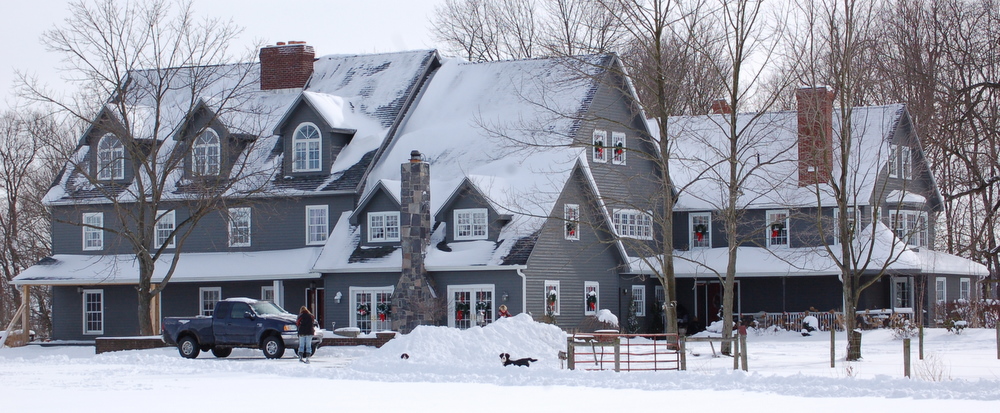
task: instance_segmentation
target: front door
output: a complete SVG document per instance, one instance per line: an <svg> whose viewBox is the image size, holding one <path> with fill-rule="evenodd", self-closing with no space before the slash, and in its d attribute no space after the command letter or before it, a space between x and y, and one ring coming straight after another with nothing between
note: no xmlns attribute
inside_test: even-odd
<svg viewBox="0 0 1000 413"><path fill-rule="evenodd" d="M448 313L449 327L454 327L465 329L476 325L483 326L492 322L495 314L494 301L494 294L495 286L491 284L481 285L456 285L448 287Z"/></svg>
<svg viewBox="0 0 1000 413"><path fill-rule="evenodd" d="M324 320L325 308L324 304L325 292L324 288L306 288L306 306L312 313L316 321L322 329L324 326Z"/></svg>
<svg viewBox="0 0 1000 413"><path fill-rule="evenodd" d="M706 326L711 323L722 319L724 296L724 287L722 283L718 282L698 282L697 286L695 299L696 307L695 313L699 320L704 322ZM735 290L734 295L734 315L740 312L740 306L739 281L736 281L734 286Z"/></svg>
<svg viewBox="0 0 1000 413"><path fill-rule="evenodd" d="M368 288L358 287L351 287L350 291L351 297L350 307L352 311L350 324L358 328L364 333L369 333L373 331L384 331L392 329L392 318L391 299L393 286Z"/></svg>

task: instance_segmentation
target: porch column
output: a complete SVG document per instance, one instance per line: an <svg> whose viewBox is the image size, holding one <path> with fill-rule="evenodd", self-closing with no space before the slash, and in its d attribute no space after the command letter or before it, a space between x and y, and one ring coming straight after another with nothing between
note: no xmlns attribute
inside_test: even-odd
<svg viewBox="0 0 1000 413"><path fill-rule="evenodd" d="M30 323L29 325L31 307L30 306L30 286L26 285L22 285L22 307L24 310L22 313L22 328L24 340L25 344L29 341L30 337Z"/></svg>

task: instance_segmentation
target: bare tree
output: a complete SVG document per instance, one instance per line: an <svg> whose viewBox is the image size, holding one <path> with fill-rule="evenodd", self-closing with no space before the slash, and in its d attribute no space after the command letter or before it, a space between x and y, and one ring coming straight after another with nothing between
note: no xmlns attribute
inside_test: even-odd
<svg viewBox="0 0 1000 413"><path fill-rule="evenodd" d="M252 101L257 72L255 65L226 63L252 60L250 53L234 60L228 48L241 30L231 22L214 19L196 19L190 2L153 1L131 4L107 0L96 2L78 2L70 5L70 17L60 26L43 34L43 42L50 50L63 54L66 72L90 91L90 96L111 97L95 114L92 102L64 98L22 75L20 84L24 97L64 112L109 143L109 150L97 154L97 168L86 154L87 133L67 162L59 188L73 179L74 187L88 189L104 205L108 205L114 218L100 226L65 218L65 223L87 226L115 235L138 263L138 321L142 335L154 334L149 304L169 283L192 228L207 215L246 203L267 184L268 171L253 169L254 156L264 156L253 146L262 131L260 114L267 110ZM192 162L193 144L185 136L197 137L217 119L224 119L236 145L221 145L223 161L200 168L184 166ZM168 264L164 278L153 281L154 271L162 257ZM179 210L173 227L158 222Z"/></svg>
<svg viewBox="0 0 1000 413"><path fill-rule="evenodd" d="M535 0L448 0L435 8L435 16L432 23L432 31L436 38L453 52L470 61L489 61L528 58L534 57L540 51L540 21Z"/></svg>

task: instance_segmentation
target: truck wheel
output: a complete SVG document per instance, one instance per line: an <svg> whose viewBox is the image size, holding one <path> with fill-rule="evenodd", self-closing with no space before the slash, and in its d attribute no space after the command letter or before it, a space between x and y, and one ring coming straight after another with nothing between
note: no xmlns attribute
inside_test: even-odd
<svg viewBox="0 0 1000 413"><path fill-rule="evenodd" d="M195 338L191 336L184 336L178 343L178 350L181 356L185 358L195 358L200 354L200 349L197 342Z"/></svg>
<svg viewBox="0 0 1000 413"><path fill-rule="evenodd" d="M280 337L271 335L265 338L262 343L261 347L266 358L273 359L280 358L284 355L285 347L283 341Z"/></svg>
<svg viewBox="0 0 1000 413"><path fill-rule="evenodd" d="M223 358L227 357L232 354L233 348L231 347L213 347L211 351L214 356L218 358Z"/></svg>

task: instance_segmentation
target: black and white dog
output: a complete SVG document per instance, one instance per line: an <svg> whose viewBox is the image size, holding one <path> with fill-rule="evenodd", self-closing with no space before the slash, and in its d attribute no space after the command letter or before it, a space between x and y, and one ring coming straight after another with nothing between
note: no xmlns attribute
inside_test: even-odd
<svg viewBox="0 0 1000 413"><path fill-rule="evenodd" d="M537 359L529 358L524 358L513 360L511 360L509 353L501 353L500 358L504 366L508 366L512 365L519 366L524 366L529 367L531 362L537 362Z"/></svg>

